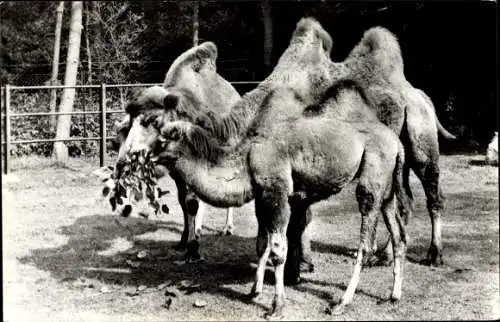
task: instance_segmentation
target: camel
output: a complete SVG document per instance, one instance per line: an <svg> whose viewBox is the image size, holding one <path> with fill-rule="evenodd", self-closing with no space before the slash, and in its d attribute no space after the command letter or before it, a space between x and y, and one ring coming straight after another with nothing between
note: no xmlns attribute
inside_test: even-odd
<svg viewBox="0 0 500 322"><path fill-rule="evenodd" d="M258 108L273 89L285 85L295 88L306 101L312 104L318 100L328 87L330 75L331 61L329 57L332 46L332 40L328 34L317 21L311 18L304 18L299 21L293 34L288 47L282 55L271 74L253 90L247 93L239 100L230 107L230 111L224 114L192 104L183 104L182 95L173 91L156 88L150 88L142 91L138 97L129 103L130 111L136 110L146 112L151 109L151 105L156 106L163 102L164 115L156 115L156 121L166 122L180 119L193 122L204 123L203 127L212 129L220 145L235 146L244 135L257 112ZM126 139L129 142L120 149L119 158L119 163L126 163L126 156L132 152L132 145L137 151L141 149L147 149L148 144L143 144L145 140L155 140L158 136L154 126L150 126L150 122L144 116L143 121L136 120L136 126L134 131L130 131ZM308 236L304 231L304 248L301 252L304 256L304 269L312 271L313 267L310 256ZM198 242L188 242L194 245L192 249L198 248ZM286 111L298 115L303 111ZM311 217L310 210L307 210L309 219Z"/></svg>
<svg viewBox="0 0 500 322"><path fill-rule="evenodd" d="M176 171L202 200L210 204L223 207L240 206L254 199L258 226L256 246L259 259L254 282L249 297L254 298L262 294L265 266L269 257L275 267L275 291L271 311L267 314L270 318L281 317L284 306L285 265L294 275L299 273L301 234L307 224L307 210L314 203L325 199L339 192L352 181L357 181L356 195L362 217L360 244L352 277L339 305L329 308L331 313L340 314L352 300L359 281L361 268L372 250L374 224L380 210L391 236L393 251L393 286L390 300L395 301L400 300L406 244L405 222L411 210L411 201L405 190L403 179L404 148L395 133L373 117L363 116L352 122L321 113L306 112L319 108L306 108L305 101L297 90L289 87L273 89L264 100L245 137L235 147L223 147L204 129L192 123L183 121L165 122L161 129L162 148L156 157L156 162ZM335 96L327 99L324 104L330 105L327 109L335 109L337 105L365 105L365 110L369 111L359 87L347 86L345 81L333 84ZM306 111L302 114L290 116L290 111ZM400 204L401 214L397 212L396 201Z"/></svg>
<svg viewBox="0 0 500 322"><path fill-rule="evenodd" d="M217 47L211 42L205 42L186 51L175 60L167 72L163 86L155 86L141 90L135 90L131 92L126 109L127 114L118 127L116 144L121 154L128 150L130 145L130 137L141 137L144 127L144 122L150 122L159 112L163 113L164 98L175 99L177 104L183 107L181 112L172 111L162 118L177 120L189 119L204 110L211 111L217 114L224 114L241 97L234 87L216 72ZM205 206L175 172L169 172L170 176L174 179L178 192L178 200L182 208L184 219L184 228L181 239L176 248L180 249L188 246L188 240L199 240L202 225ZM144 199L137 201L131 198L126 200L119 212L123 215L130 215L133 204L137 209L142 209L144 213L151 213L151 209L144 205ZM226 223L221 234L232 234L234 228L233 219L233 209L227 209ZM197 249L189 251L189 246L186 255L186 259L198 259L199 255ZM113 177L117 179L124 164L119 158ZM168 172L157 166L158 178L164 176ZM111 203L114 198L121 200L126 197L122 195L110 197Z"/></svg>
<svg viewBox="0 0 500 322"><path fill-rule="evenodd" d="M442 264L441 222L442 211L444 207L444 197L439 184L439 153L438 134L449 140L456 138L442 126L437 117L434 106L430 98L421 90L414 87L405 79L403 61L399 44L395 36L383 27L374 27L366 31L361 40L343 62L333 62L325 60L322 66L329 69L329 74L318 73L323 79L323 86L345 79L351 79L360 84L369 99L369 104L376 113L379 120L390 128L400 137L406 150L406 156L404 173L407 181L411 168L422 183L427 199L427 205L432 225L430 246L425 259L420 262L424 264L437 266ZM226 118L221 118L215 114L210 112L197 118L197 124L206 129L216 137L225 137L236 134L231 129L245 129L235 123L248 123L255 114L255 108L249 112L245 110L246 115L242 118L238 116L238 110L233 109ZM334 113L346 113L345 108ZM391 251L389 247L385 247L386 254ZM382 256L380 263L385 264ZM300 21L296 30L299 30ZM245 133L241 130L238 134Z"/></svg>
<svg viewBox="0 0 500 322"><path fill-rule="evenodd" d="M382 27L374 27L366 31L360 41L343 62L332 64L331 76L334 80L345 79L352 79L359 83L370 100L370 105L377 114L379 120L393 130L401 139L406 151L405 170L405 177L409 176L410 169L412 169L421 182L423 186L427 200L427 206L432 224L431 242L426 258L421 263L432 265L442 265L441 220L444 204L444 198L439 182L439 153L438 134L449 140L456 138L441 125L436 115L434 106L431 100L423 91L412 86L405 78L403 62L401 51L397 38L389 31ZM333 113L346 113L340 110Z"/></svg>

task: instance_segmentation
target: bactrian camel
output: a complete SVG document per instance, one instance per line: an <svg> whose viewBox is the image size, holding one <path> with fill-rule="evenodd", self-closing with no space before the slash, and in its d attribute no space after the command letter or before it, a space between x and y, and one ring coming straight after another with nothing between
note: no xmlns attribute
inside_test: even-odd
<svg viewBox="0 0 500 322"><path fill-rule="evenodd" d="M285 261L288 272L299 273L301 234L306 224L306 210L314 203L327 198L339 192L352 181L357 181L356 196L362 218L360 244L352 277L339 305L333 308L333 313L340 313L352 299L359 280L361 268L371 251L376 219L380 210L391 236L394 258L394 276L391 301L400 300L406 243L404 220L409 216L411 201L405 191L403 177L404 148L396 135L374 117L368 120L360 118L355 121L348 121L320 113L310 113L301 94L288 86L271 91L264 100L245 137L236 147L224 148L205 130L191 123L183 121L165 123L161 130L162 147L156 161L177 172L201 199L210 204L223 207L240 206L254 199L258 226L258 233L256 245L259 261L250 297L255 298L262 293L266 261L270 258L275 267L275 293L269 317L281 317L284 304ZM350 82L340 82L333 85L336 89L327 91L336 95L323 103L329 105L326 109L334 109L343 104L356 105L367 105L358 86L344 86ZM289 111L305 111L297 116L289 116ZM398 214L396 200L399 204L402 212Z"/></svg>
<svg viewBox="0 0 500 322"><path fill-rule="evenodd" d="M218 74L216 70L217 48L212 42L205 42L182 53L173 63L166 74L163 87L155 86L141 90L132 90L126 108L127 115L119 125L117 132L117 143L120 156L129 150L130 142L130 137L139 137L143 134L148 134L146 124L159 113L163 113L163 106L166 93L171 94L170 98L175 98L177 106L183 106L177 110L166 113L163 117L170 120L191 120L200 113L210 111L223 116L240 97L238 93L231 84ZM169 172L170 176L174 179L177 189L179 203L183 212L184 220L184 228L180 242L176 247L181 248L186 247L188 240L199 238L202 225L205 206L187 186L175 172ZM118 211L123 215L130 215L132 207L145 211L146 215L152 212L145 198L138 200L121 195L110 197L126 199ZM234 228L233 219L233 209L228 208L225 225L221 234L231 234ZM119 169L125 165L119 157L113 177L118 177L120 173ZM186 257L190 259L199 257L198 252L187 252ZM166 174L161 167L157 167L158 178Z"/></svg>
<svg viewBox="0 0 500 322"><path fill-rule="evenodd" d="M129 110L139 110L145 113L153 106L163 103L165 114L156 117L163 122L175 120L180 120L204 122L205 126L217 132L217 141L222 145L233 146L237 144L248 128L263 101L273 89L286 85L295 89L310 104L317 102L328 87L330 71L332 62L329 57L332 45L331 39L318 22L310 18L299 20L288 46L270 75L253 90L247 93L232 106L229 113L223 114L204 108L203 101L198 101L199 107L195 104L186 104L183 93L158 87L147 89L139 93L129 104ZM143 141L153 139L152 135L157 132L148 120L155 119L144 116L142 121L136 120L134 131L130 131L126 139L127 142L119 152L119 162L126 162L126 157L131 151L131 146L141 148L147 145ZM312 269L307 232L304 232L304 245L305 249L301 252L304 256L304 269ZM190 240L187 247L197 256L196 251L200 245L197 240ZM289 112L299 115L302 111Z"/></svg>

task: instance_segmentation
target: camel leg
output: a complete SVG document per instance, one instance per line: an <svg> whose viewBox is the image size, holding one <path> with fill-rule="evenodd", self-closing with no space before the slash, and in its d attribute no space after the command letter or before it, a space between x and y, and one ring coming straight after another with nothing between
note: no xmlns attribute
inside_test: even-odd
<svg viewBox="0 0 500 322"><path fill-rule="evenodd" d="M198 200L198 210L195 217L195 222L194 226L195 238L199 239L202 233L202 229L205 212L206 208L206 204L200 200Z"/></svg>
<svg viewBox="0 0 500 322"><path fill-rule="evenodd" d="M443 264L442 253L441 226L441 213L444 207L444 198L441 190L439 186L439 167L437 158L434 160L430 160L425 164L418 164L413 167L415 173L422 183L427 200L427 207L431 220L432 227L431 242L426 259L422 261L423 264L438 266Z"/></svg>
<svg viewBox="0 0 500 322"><path fill-rule="evenodd" d="M369 258L372 248L370 244L376 219L379 212L380 199L378 189L371 189L360 180L356 192L360 212L362 217L360 235L360 242L354 267L352 276L345 292L344 293L340 303L332 308L331 304L326 310L327 313L336 315L341 314L345 311L346 306L351 303L356 289L360 279L361 270L365 260Z"/></svg>
<svg viewBox="0 0 500 322"><path fill-rule="evenodd" d="M256 211L259 224L259 236L257 245L258 249L266 248L259 260L259 266L256 274L255 293L258 293L263 281L263 270L269 257L275 269L275 291L271 310L266 314L266 318L273 319L282 317L285 303L284 278L285 263L287 259L288 245L286 232L290 216L290 207L287 200L288 190L278 183L275 187L271 187L267 192L262 193L261 197L255 198L256 206ZM266 241L266 247L262 246Z"/></svg>
<svg viewBox="0 0 500 322"><path fill-rule="evenodd" d="M185 201L186 205L186 209L188 216L188 237L186 246L187 248L185 258L188 261L196 261L202 258L199 253L200 240L199 242L201 229L198 230L198 225L201 226L202 218L199 220L197 220L197 214L199 213L201 202L198 198L193 192L188 190Z"/></svg>
<svg viewBox="0 0 500 322"><path fill-rule="evenodd" d="M286 285L295 285L300 283L300 274L301 268L307 266L307 270L309 271L313 270L312 259L311 261L310 239L306 229L312 218L312 214L308 204L303 204L302 202L299 204L291 202L290 197L289 199L291 211L290 221L287 228L288 250L287 258L285 266L285 276L284 278Z"/></svg>
<svg viewBox="0 0 500 322"><path fill-rule="evenodd" d="M170 173L176 184L178 192L178 200L183 212L184 222L184 227L180 242L174 248L179 249L187 248L185 256L186 260L197 260L201 258L199 251L199 231L197 231L197 226L201 226L202 219L197 221L197 213L200 207L200 202L195 194L190 190L182 179L174 173Z"/></svg>
<svg viewBox="0 0 500 322"><path fill-rule="evenodd" d="M306 211L306 217L305 228L301 236L301 259L300 270L304 272L310 272L310 273L314 271L314 265L312 261L312 257L311 244L310 234L308 229L312 220L312 212L309 206Z"/></svg>
<svg viewBox="0 0 500 322"><path fill-rule="evenodd" d="M233 208L231 207L227 209L226 221L225 225L220 233L220 235L232 235L234 230L233 215Z"/></svg>
<svg viewBox="0 0 500 322"><path fill-rule="evenodd" d="M393 302L400 300L402 292L402 287L404 263L406 248L406 235L404 223L399 223L395 216L399 216L396 212L396 201L393 195L390 200L384 204L382 211L385 223L390 235L394 251L393 270L393 288L390 300Z"/></svg>
<svg viewBox="0 0 500 322"><path fill-rule="evenodd" d="M378 253L376 265L383 266L389 266L393 261L393 250L390 235L388 238L384 245L385 245ZM407 160L403 167L403 178L406 192L412 197L411 189L409 185L410 167L408 163L412 161ZM402 209L402 205L398 205L398 211L400 215L403 215L405 210ZM405 153L411 153L411 151L405 150ZM404 222L405 226L409 222ZM410 218L405 218L408 220Z"/></svg>
<svg viewBox="0 0 500 322"><path fill-rule="evenodd" d="M444 199L439 184L439 145L435 121L434 111L428 108L422 108L423 105L414 104L406 109L407 113L406 127L407 131L402 133L402 139L408 139L406 158L411 167L421 182L427 199L427 207L432 223L432 234L430 247L428 251L427 259L422 262L431 265L439 265L443 264L442 255L441 230L441 217L444 206Z"/></svg>
<svg viewBox="0 0 500 322"><path fill-rule="evenodd" d="M185 248L187 244L189 231L189 218L186 203L187 187L183 180L172 173L170 173L175 182L177 188L178 194L178 201L181 207L183 213L184 223L183 231L181 237L180 242L173 248L180 250Z"/></svg>
<svg viewBox="0 0 500 322"><path fill-rule="evenodd" d="M271 250L269 242L269 235L265 228L263 224L259 224L258 233L256 244L257 253L258 257L258 265L256 271L254 283L252 287L251 291L249 295L249 299L254 300L262 294L266 266Z"/></svg>

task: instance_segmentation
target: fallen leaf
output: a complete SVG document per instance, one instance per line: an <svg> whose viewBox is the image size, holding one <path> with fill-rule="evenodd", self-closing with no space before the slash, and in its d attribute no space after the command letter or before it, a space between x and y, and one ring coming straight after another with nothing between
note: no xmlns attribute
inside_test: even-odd
<svg viewBox="0 0 500 322"><path fill-rule="evenodd" d="M196 300L193 304L194 307L201 308L205 307L207 304L207 302L203 300L198 300L200 299Z"/></svg>
<svg viewBox="0 0 500 322"><path fill-rule="evenodd" d="M180 287L186 288L192 285L192 282L188 280L183 280L179 283Z"/></svg>
<svg viewBox="0 0 500 322"><path fill-rule="evenodd" d="M108 293L112 291L108 288L110 287L104 286L102 288L101 286L100 292L103 293Z"/></svg>
<svg viewBox="0 0 500 322"><path fill-rule="evenodd" d="M180 266L185 264L186 262L185 261L181 261L177 260L178 261L173 261L174 264Z"/></svg>
<svg viewBox="0 0 500 322"><path fill-rule="evenodd" d="M167 281L167 282L161 284L156 287L159 290L161 290L168 286L172 284L172 282L171 281Z"/></svg>
<svg viewBox="0 0 500 322"><path fill-rule="evenodd" d="M130 266L136 268L140 267L141 263L137 262L134 262L130 260L126 260L126 263Z"/></svg>
<svg viewBox="0 0 500 322"><path fill-rule="evenodd" d="M171 303L172 305L173 300L172 298L168 298L164 301L166 302L162 305L163 308L170 309Z"/></svg>
<svg viewBox="0 0 500 322"><path fill-rule="evenodd" d="M178 297L178 291L174 289L167 289L164 293L165 296L170 297Z"/></svg>
<svg viewBox="0 0 500 322"><path fill-rule="evenodd" d="M143 251L138 252L137 254L137 258L142 259L148 256L148 255L147 251L141 250Z"/></svg>

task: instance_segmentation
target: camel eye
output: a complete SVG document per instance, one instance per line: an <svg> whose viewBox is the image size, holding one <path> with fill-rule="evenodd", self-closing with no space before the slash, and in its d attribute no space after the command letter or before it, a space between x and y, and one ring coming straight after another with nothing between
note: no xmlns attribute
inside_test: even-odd
<svg viewBox="0 0 500 322"><path fill-rule="evenodd" d="M154 128L158 130L161 129L164 123L162 119L163 118L157 117L153 122L152 124Z"/></svg>
<svg viewBox="0 0 500 322"><path fill-rule="evenodd" d="M169 134L169 138L174 141L178 141L180 138L180 133L177 128L173 128L170 132Z"/></svg>
<svg viewBox="0 0 500 322"><path fill-rule="evenodd" d="M141 122L140 122L142 126L147 127L151 124L156 121L157 117L156 115L147 115L149 116L144 116L141 120Z"/></svg>

